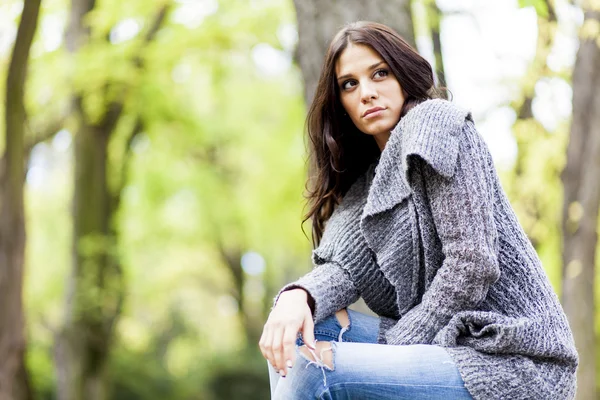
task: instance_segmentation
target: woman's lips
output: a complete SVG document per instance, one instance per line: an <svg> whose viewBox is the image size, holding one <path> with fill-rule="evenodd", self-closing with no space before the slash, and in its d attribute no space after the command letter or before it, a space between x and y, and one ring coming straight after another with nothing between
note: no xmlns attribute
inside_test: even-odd
<svg viewBox="0 0 600 400"><path fill-rule="evenodd" d="M373 110L368 110L365 114L363 118L366 119L370 119L375 118L381 115L385 109L383 108L377 108Z"/></svg>

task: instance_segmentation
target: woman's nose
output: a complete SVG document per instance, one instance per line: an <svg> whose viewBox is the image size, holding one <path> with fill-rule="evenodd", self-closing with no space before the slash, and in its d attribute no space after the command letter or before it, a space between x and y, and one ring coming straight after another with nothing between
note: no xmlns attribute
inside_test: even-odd
<svg viewBox="0 0 600 400"><path fill-rule="evenodd" d="M362 84L361 86L362 90L361 95L361 102L366 103L372 100L377 98L378 96L377 92L373 86L368 84Z"/></svg>

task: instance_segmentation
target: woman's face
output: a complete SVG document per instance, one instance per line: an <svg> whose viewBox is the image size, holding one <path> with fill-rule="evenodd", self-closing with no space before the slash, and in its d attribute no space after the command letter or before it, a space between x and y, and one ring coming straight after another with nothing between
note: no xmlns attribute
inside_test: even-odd
<svg viewBox="0 0 600 400"><path fill-rule="evenodd" d="M340 90L340 100L343 107L355 126L362 132L374 136L381 151L389 138L391 131L399 121L402 108L405 99L399 83L387 64L379 54L369 46L349 43L347 48L342 51L336 63L335 70L337 83Z"/></svg>

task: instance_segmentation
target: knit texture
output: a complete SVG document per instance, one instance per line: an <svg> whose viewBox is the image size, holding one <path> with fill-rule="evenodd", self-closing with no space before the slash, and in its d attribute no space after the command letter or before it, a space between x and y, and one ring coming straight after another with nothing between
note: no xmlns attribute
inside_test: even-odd
<svg viewBox="0 0 600 400"><path fill-rule="evenodd" d="M315 299L314 317L317 322L349 305L361 296L381 318L380 342L393 345L432 344L444 347L455 361L467 388L474 399L573 399L575 394L578 359L572 335L565 315L535 252L519 223L501 186L488 149L475 127L470 114L446 100L427 100L409 111L394 129L375 169L371 169L358 179L342 200L327 223L321 244L313 252L314 269L297 281L283 288L302 287Z"/></svg>

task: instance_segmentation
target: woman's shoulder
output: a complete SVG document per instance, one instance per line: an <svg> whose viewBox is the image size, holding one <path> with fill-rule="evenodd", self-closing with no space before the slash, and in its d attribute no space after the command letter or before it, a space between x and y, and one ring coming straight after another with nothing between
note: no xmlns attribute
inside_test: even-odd
<svg viewBox="0 0 600 400"><path fill-rule="evenodd" d="M415 139L415 135L423 136L429 134L441 134L448 133L454 135L460 130L467 120L472 120L472 116L470 111L450 101L442 99L429 99L418 104L408 111L406 115L401 119L392 132L392 137L396 133L402 132L406 139Z"/></svg>
<svg viewBox="0 0 600 400"><path fill-rule="evenodd" d="M399 122L392 132L382 156L393 158L401 162L406 175L409 164L407 160L412 156L418 156L426 161L439 173L447 177L452 177L458 154L460 135L464 130L465 125L473 121L470 111L449 101L441 99L431 99L414 106Z"/></svg>

